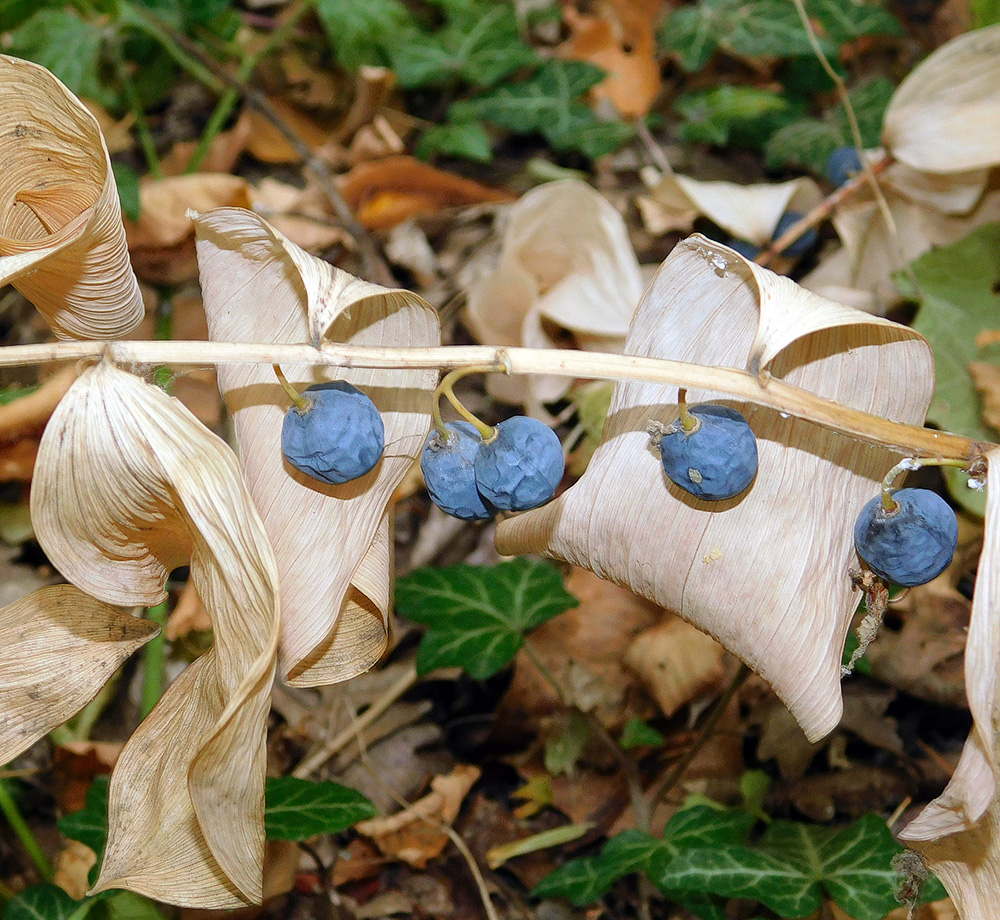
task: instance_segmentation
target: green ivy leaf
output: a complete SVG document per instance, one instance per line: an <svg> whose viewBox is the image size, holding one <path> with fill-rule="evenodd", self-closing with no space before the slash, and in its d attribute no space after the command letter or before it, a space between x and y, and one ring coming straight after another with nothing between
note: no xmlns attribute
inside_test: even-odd
<svg viewBox="0 0 1000 920"><path fill-rule="evenodd" d="M599 855L569 861L544 879L534 888L533 894L542 897L562 897L581 907L605 895L618 880L634 872L643 871L667 896L708 920L723 920L725 904L718 899L688 892L663 888L658 880L675 857L693 847L713 847L742 842L755 821L754 817L743 812L698 804L681 810L669 821L661 839L638 831L627 831L608 840Z"/></svg>
<svg viewBox="0 0 1000 920"><path fill-rule="evenodd" d="M28 59L45 67L63 82L71 92L110 108L118 103L118 94L101 81L102 67L101 59L104 37L103 29L95 22L81 18L75 11L63 9L41 9L9 34L10 43L5 52Z"/></svg>
<svg viewBox="0 0 1000 920"><path fill-rule="evenodd" d="M333 782L314 782L288 776L266 779L265 829L267 838L294 841L304 840L319 834L332 834L341 832L359 822L376 816L379 812L372 802L359 792Z"/></svg>
<svg viewBox="0 0 1000 920"><path fill-rule="evenodd" d="M3 920L68 920L80 905L58 886L50 883L44 883L29 887L17 895L8 902L2 916Z"/></svg>
<svg viewBox="0 0 1000 920"><path fill-rule="evenodd" d="M82 904L93 902L93 908L87 912L87 920L163 920L163 915L154 902L143 896L127 890L109 890L100 893L94 897L85 899ZM78 916L75 920L81 920Z"/></svg>
<svg viewBox="0 0 1000 920"><path fill-rule="evenodd" d="M619 743L625 751L639 746L658 747L664 744L666 739L660 732L640 719L631 719L623 728Z"/></svg>
<svg viewBox="0 0 1000 920"><path fill-rule="evenodd" d="M67 837L83 843L97 854L97 862L90 872L91 883L96 879L106 844L108 832L108 805L110 776L96 776L85 796L85 806L82 810L65 815L58 822L59 831Z"/></svg>
<svg viewBox="0 0 1000 920"><path fill-rule="evenodd" d="M423 675L441 666L460 666L476 679L491 677L509 663L523 644L524 634L562 612L578 605L578 601L564 589L561 574L549 563L523 557L491 567L461 564L439 569L419 569L396 581L397 610L406 618L429 627L418 650L417 671Z"/></svg>
<svg viewBox="0 0 1000 920"><path fill-rule="evenodd" d="M722 85L709 90L687 93L676 100L674 108L685 120L678 132L681 139L689 143L703 142L721 146L729 143L731 130L738 124L754 121L765 115L786 110L788 106L786 99L776 93L747 86Z"/></svg>
<svg viewBox="0 0 1000 920"><path fill-rule="evenodd" d="M401 35L408 35L417 30L416 21L401 0L363 0L359 2L345 2L341 0L315 0L314 9L328 37L338 61L345 69L356 70L363 65L389 65L388 47L398 41Z"/></svg>
<svg viewBox="0 0 1000 920"><path fill-rule="evenodd" d="M436 153L459 157L478 162L490 162L493 158L491 138L479 122L450 122L429 128L423 132L416 147L417 157L426 158Z"/></svg>
<svg viewBox="0 0 1000 920"><path fill-rule="evenodd" d="M539 132L556 150L577 150L591 158L599 157L616 149L635 132L633 127L623 122L602 120L579 98L604 77L606 72L594 65L581 61L551 60L542 65L533 75L522 81L503 85L473 99L456 102L449 108L448 117L450 122L471 122L484 121L517 133Z"/></svg>
<svg viewBox="0 0 1000 920"><path fill-rule="evenodd" d="M387 48L392 67L403 88L417 88L460 80L477 87L490 87L517 69L537 63L538 59L534 51L521 37L515 10L511 4L490 2L467 2L449 7L448 19L444 26L432 33L418 28L410 30L401 40L393 41Z"/></svg>
<svg viewBox="0 0 1000 920"><path fill-rule="evenodd" d="M975 439L994 440L997 433L984 424L980 410L980 400L967 367L974 361L989 360L993 353L977 347L976 338L982 330L1000 327L1000 296L996 292L1000 279L1000 223L982 225L957 243L928 252L911 263L910 268L918 286L916 290L905 272L896 273L895 281L904 294L919 301L920 306L912 326L927 339L934 353L936 388L927 419L943 428Z"/></svg>
<svg viewBox="0 0 1000 920"><path fill-rule="evenodd" d="M896 906L895 894L897 875L890 862L901 849L879 816L869 814L841 831L794 822L775 822L769 826L757 849L739 845L688 849L666 865L656 882L664 888L754 899L784 917L801 917L819 909L825 893L856 920L880 920Z"/></svg>
<svg viewBox="0 0 1000 920"><path fill-rule="evenodd" d="M902 25L891 13L872 0L808 0L806 7L809 14L817 20L831 40L838 45L855 40L863 36L899 36L905 34Z"/></svg>

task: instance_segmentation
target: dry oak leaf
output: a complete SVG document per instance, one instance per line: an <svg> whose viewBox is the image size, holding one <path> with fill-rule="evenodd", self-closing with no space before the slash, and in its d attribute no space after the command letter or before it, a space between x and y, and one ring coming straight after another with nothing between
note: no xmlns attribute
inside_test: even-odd
<svg viewBox="0 0 1000 920"><path fill-rule="evenodd" d="M643 289L642 277L623 217L601 194L582 181L573 179L547 183L524 194L508 211L497 268L474 282L469 288L467 314L470 327L480 343L505 346L558 347L550 326L570 331L578 348L597 351L621 351L630 320ZM494 397L514 404L524 403L532 414L546 417L541 405L561 398L573 381L536 375L526 380L493 374L487 378L487 388Z"/></svg>
<svg viewBox="0 0 1000 920"><path fill-rule="evenodd" d="M266 725L278 637L277 569L266 533L244 485L235 455L176 399L105 361L85 371L61 401L43 434L31 499L32 519L38 539L53 564L75 584L106 603L146 607L164 600L168 572L184 563L213 621L215 644L176 679L124 747L111 778L108 843L95 891L123 887L168 903L207 908L230 908L260 902L264 835L263 823Z"/></svg>
<svg viewBox="0 0 1000 920"><path fill-rule="evenodd" d="M143 306L136 278L129 262L118 194L107 149L95 118L59 80L39 65L0 54L0 163L0 285L11 284L36 306L58 338L107 339L123 336L142 320Z"/></svg>
<svg viewBox="0 0 1000 920"><path fill-rule="evenodd" d="M282 597L281 674L295 686L313 686L345 680L370 668L385 650L392 604L390 498L421 450L429 427L437 370L353 369L334 373L315 366L283 366L287 378L300 389L337 376L360 388L372 398L385 421L385 453L376 467L362 478L342 485L326 485L290 467L281 454L280 431L289 401L269 366L231 365L219 368L220 387L233 416L242 468L276 554ZM195 218L204 302L212 341L302 344L326 341L375 346L432 346L440 343L437 312L417 295L364 282L302 251L253 212L224 208Z"/></svg>
<svg viewBox="0 0 1000 920"><path fill-rule="evenodd" d="M476 204L509 202L515 197L510 193L437 169L410 156L397 155L357 165L338 180L340 191L362 224L373 230L386 230L411 217L432 215L447 208L462 207Z"/></svg>
<svg viewBox="0 0 1000 920"><path fill-rule="evenodd" d="M160 631L154 622L135 618L119 608L95 599L70 585L43 588L0 609L0 765L6 764L58 726L64 723L91 701L127 658Z"/></svg>
<svg viewBox="0 0 1000 920"><path fill-rule="evenodd" d="M395 815L374 818L357 824L356 831L371 838L385 855L401 860L416 868L424 869L430 861L441 853L448 842L448 836L440 827L441 823L450 824L455 820L466 796L482 773L477 767L459 763L450 774L436 776L431 781L431 792Z"/></svg>
<svg viewBox="0 0 1000 920"><path fill-rule="evenodd" d="M623 381L616 385L602 441L582 479L547 506L499 523L496 544L502 554L536 552L586 567L676 613L709 634L768 681L813 741L832 731L841 716L840 667L842 648L858 598L847 574L857 564L852 533L853 520L898 456L757 405L724 399L746 415L759 441L759 472L749 492L723 502L703 502L667 482L645 427L652 418L667 424L676 416L676 389L659 384ZM932 353L912 330L824 300L698 234L675 247L635 311L625 353L746 369L756 374L768 374L853 407L911 424L922 423L933 389ZM695 404L713 396L699 390L687 396Z"/></svg>

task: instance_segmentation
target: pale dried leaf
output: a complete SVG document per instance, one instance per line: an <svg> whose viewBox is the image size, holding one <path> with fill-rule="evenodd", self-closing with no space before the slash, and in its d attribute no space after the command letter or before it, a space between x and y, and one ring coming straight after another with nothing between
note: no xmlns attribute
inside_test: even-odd
<svg viewBox="0 0 1000 920"><path fill-rule="evenodd" d="M821 201L822 195L814 180L804 177L777 184L742 185L723 181L702 181L667 172L660 177L648 197L660 207L659 226L668 229L690 230L694 220L699 216L705 216L737 238L762 247L769 242L782 215L790 209L805 214Z"/></svg>
<svg viewBox="0 0 1000 920"><path fill-rule="evenodd" d="M267 536L243 484L237 460L226 444L203 427L179 401L110 364L102 363L84 372L56 409L43 436L32 494L32 517L40 543L59 571L100 599L125 605L151 605L165 598L165 578L177 565L190 564L190 576L213 619L215 645L181 674L125 746L111 778L108 845L96 889L127 888L168 903L217 908L247 905L261 899L266 721L277 646L277 572Z"/></svg>
<svg viewBox="0 0 1000 920"><path fill-rule="evenodd" d="M386 450L377 468L362 478L340 486L324 484L294 470L283 461L279 435L288 401L269 366L230 366L219 368L220 385L234 419L244 472L275 550L281 579L282 610L281 671L293 684L307 686L341 681L369 669L385 650L391 602L390 496L409 470L429 430L436 370L354 369L336 373L309 366L283 366L287 378L300 388L328 379L344 379L368 393L380 410L385 424ZM416 295L363 282L300 250L254 213L224 208L195 218L201 275L211 338L218 341L281 343L318 342L321 338L361 345L430 346L440 343L436 312Z"/></svg>
<svg viewBox="0 0 1000 920"><path fill-rule="evenodd" d="M510 208L503 237L499 264L495 270L474 283L468 293L468 320L473 333L481 343L507 346L556 347L556 343L543 327L543 320L575 334L578 346L619 351L644 285L623 217L601 194L582 181L572 179L548 183L528 192ZM514 381L492 374L486 382L493 396L511 402L534 404L549 402L564 394L569 385L566 379L539 377Z"/></svg>
<svg viewBox="0 0 1000 920"><path fill-rule="evenodd" d="M938 173L951 173L991 166L1000 162L1000 24L961 35L941 46L911 72L896 90L884 116L883 142L897 159L919 170Z"/></svg>
<svg viewBox="0 0 1000 920"><path fill-rule="evenodd" d="M974 724L955 772L945 791L902 831L899 838L922 854L933 871L941 878L964 920L992 920L1000 914L1000 812L998 743L1000 732L1000 577L1000 448L988 452L987 501L984 541L976 582L966 646L965 669L967 693Z"/></svg>
<svg viewBox="0 0 1000 920"><path fill-rule="evenodd" d="M603 439L582 479L549 505L499 523L496 544L501 553L539 552L581 565L677 613L718 640L769 682L813 740L834 728L842 710L839 660L857 597L847 574L856 563L850 524L897 456L888 450L871 447L763 407L724 399L745 414L759 439L760 469L750 492L724 502L703 502L667 483L645 427L651 418L667 423L676 415L676 388L650 383L617 383ZM841 403L908 423L921 423L933 389L932 357L925 343L909 329L819 299L719 245L696 236L676 247L642 300L626 344L626 353L732 367L749 365ZM711 398L710 393L689 392L691 403Z"/></svg>
<svg viewBox="0 0 1000 920"><path fill-rule="evenodd" d="M155 623L136 618L69 585L42 588L0 610L0 765L8 762L82 709L100 690L127 658L159 631Z"/></svg>
<svg viewBox="0 0 1000 920"><path fill-rule="evenodd" d="M59 338L97 339L122 337L143 319L143 303L128 257L119 200L108 152L96 120L68 89L42 66L0 54L0 94L4 99L0 118L0 284L12 284L37 307Z"/></svg>

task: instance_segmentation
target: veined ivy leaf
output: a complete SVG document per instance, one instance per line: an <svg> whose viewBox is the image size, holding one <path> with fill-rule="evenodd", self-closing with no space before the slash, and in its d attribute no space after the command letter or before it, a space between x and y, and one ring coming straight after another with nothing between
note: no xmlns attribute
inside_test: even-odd
<svg viewBox="0 0 1000 920"><path fill-rule="evenodd" d="M661 839L638 831L627 831L608 840L599 855L569 861L539 883L532 893L544 897L564 897L579 906L601 898L620 878L642 870L655 883L674 858L691 847L716 847L742 842L755 821L753 816L740 811L697 805L678 812L668 823ZM722 920L724 905L719 900L684 891L675 891L664 888L664 894L708 920Z"/></svg>
<svg viewBox="0 0 1000 920"><path fill-rule="evenodd" d="M362 65L389 65L387 46L399 40L400 36L417 31L416 21L401 0L363 0L359 2L344 2L340 0L316 0L314 8L341 65L350 70L355 70Z"/></svg>
<svg viewBox="0 0 1000 920"><path fill-rule="evenodd" d="M716 894L756 900L785 917L802 917L818 909L827 894L855 920L880 920L896 906L895 894L897 875L890 862L901 849L882 820L874 815L868 815L841 831L794 822L773 822L756 849L739 845L689 849L667 864L655 882L664 888Z"/></svg>
<svg viewBox="0 0 1000 920"><path fill-rule="evenodd" d="M514 7L506 2L470 2L451 7L448 20L443 27L433 32L415 28L387 46L392 67L403 88L415 88L461 80L477 87L490 87L515 70L536 63L538 59L534 51L521 37Z"/></svg>
<svg viewBox="0 0 1000 920"><path fill-rule="evenodd" d="M3 920L68 920L79 907L80 903L76 901L58 886L50 883L42 883L30 887L21 892L8 902L2 914Z"/></svg>
<svg viewBox="0 0 1000 920"><path fill-rule="evenodd" d="M460 666L474 678L483 679L495 674L511 661L522 645L524 634L562 612L578 605L578 601L564 589L561 574L549 563L523 557L491 567L461 564L439 569L418 569L396 582L397 609L405 618L429 626L417 654L417 671L422 674L443 666Z"/></svg>
<svg viewBox="0 0 1000 920"><path fill-rule="evenodd" d="M45 67L63 82L73 94L98 102L107 107L114 107L118 101L118 94L101 81L101 58L104 36L102 28L95 22L81 18L75 11L66 9L42 8L9 34L10 44L4 48L4 52L28 59Z"/></svg>
<svg viewBox="0 0 1000 920"><path fill-rule="evenodd" d="M913 327L927 338L934 352L936 388L927 419L945 429L977 439L994 440L997 434L982 421L979 397L968 371L969 363L990 359L991 353L977 346L977 337L982 330L1000 328L1000 296L996 292L1000 279L1000 223L982 225L956 244L927 252L911 263L910 268L917 283L916 290L905 272L896 273L895 281L904 294L921 302Z"/></svg>
<svg viewBox="0 0 1000 920"><path fill-rule="evenodd" d="M492 144L489 135L479 122L447 122L441 125L432 126L423 132L416 147L417 157L426 158L435 153L459 157L479 162L490 162L493 158Z"/></svg>
<svg viewBox="0 0 1000 920"><path fill-rule="evenodd" d="M58 822L59 831L67 837L83 843L98 855L98 866L104 852L108 830L108 795L110 776L96 776L85 796L85 808L63 816ZM96 873L97 866L91 873Z"/></svg>
<svg viewBox="0 0 1000 920"><path fill-rule="evenodd" d="M692 143L704 142L720 146L728 144L733 126L757 119L764 115L782 111L788 108L787 100L776 93L747 86L722 85L708 90L688 93L678 98L674 105L675 109L685 120L678 132L682 140Z"/></svg>
<svg viewBox="0 0 1000 920"><path fill-rule="evenodd" d="M314 782L288 776L266 779L265 831L267 838L295 841L305 840L318 834L332 834L341 832L359 822L376 816L379 812L372 802L359 792L333 782Z"/></svg>
<svg viewBox="0 0 1000 920"><path fill-rule="evenodd" d="M449 108L448 117L452 123L485 121L518 133L538 132L557 150L578 150L593 159L614 150L634 132L632 126L618 121L603 121L579 98L604 77L605 71L584 61L550 60L544 64L530 77L522 81L500 86L474 99L456 102Z"/></svg>
<svg viewBox="0 0 1000 920"><path fill-rule="evenodd" d="M863 36L897 36L905 34L901 24L892 14L877 2L870 0L807 0L806 6L808 13L818 21L830 39L837 44L841 44L852 41Z"/></svg>

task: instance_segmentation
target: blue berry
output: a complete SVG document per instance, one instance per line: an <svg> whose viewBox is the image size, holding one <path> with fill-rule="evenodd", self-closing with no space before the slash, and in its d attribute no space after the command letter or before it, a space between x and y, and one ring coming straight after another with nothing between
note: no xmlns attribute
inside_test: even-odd
<svg viewBox="0 0 1000 920"><path fill-rule="evenodd" d="M852 146L843 146L835 149L830 155L827 161L825 171L829 180L834 187L839 188L845 184L856 174L862 170L862 163L857 149Z"/></svg>
<svg viewBox="0 0 1000 920"><path fill-rule="evenodd" d="M864 506L855 524L855 547L859 556L872 571L887 581L905 587L920 585L930 581L947 568L957 547L958 527L955 513L939 495L927 489L907 488L892 493L897 510L885 512L879 495Z"/></svg>
<svg viewBox="0 0 1000 920"><path fill-rule="evenodd" d="M302 394L312 405L301 413L294 405L287 410L282 427L281 441L283 454L290 465L315 479L332 484L342 484L368 473L378 463L384 448L384 424L376 407L369 397L346 381L332 381L308 387Z"/></svg>
<svg viewBox="0 0 1000 920"><path fill-rule="evenodd" d="M487 501L500 510L523 511L542 505L552 499L564 473L564 457L558 436L547 426L532 417L516 416L498 424L496 437L491 441L484 442L475 461L475 474L478 490Z"/></svg>
<svg viewBox="0 0 1000 920"><path fill-rule="evenodd" d="M681 488L700 498L711 501L728 499L744 491L752 482L757 472L758 460L756 438L749 424L741 413L729 407L715 404L701 404L689 410L699 423L693 431L685 431L679 420L665 430L659 446L663 468L668 478Z"/></svg>
<svg viewBox="0 0 1000 920"><path fill-rule="evenodd" d="M748 260L753 261L760 253L760 247L746 240L731 237L726 241L725 245L732 249Z"/></svg>
<svg viewBox="0 0 1000 920"><path fill-rule="evenodd" d="M421 467L426 487L433 502L446 513L464 520L486 520L494 515L495 509L484 501L477 488L474 465L483 443L479 431L470 422L458 421L445 424L448 435L444 438L435 427L428 435L421 456Z"/></svg>
<svg viewBox="0 0 1000 920"><path fill-rule="evenodd" d="M810 227L804 234L782 251L781 255L792 258L797 258L807 253L816 243L818 239L818 234L815 227ZM791 210L784 213L777 224L772 237L772 242L777 240L794 225L803 219L803 213Z"/></svg>

